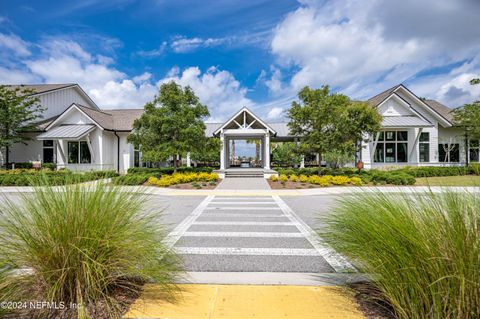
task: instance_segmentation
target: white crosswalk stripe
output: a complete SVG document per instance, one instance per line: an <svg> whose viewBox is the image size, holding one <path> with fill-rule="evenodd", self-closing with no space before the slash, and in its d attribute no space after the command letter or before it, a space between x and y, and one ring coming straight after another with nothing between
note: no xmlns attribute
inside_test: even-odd
<svg viewBox="0 0 480 319"><path fill-rule="evenodd" d="M295 249L273 248L240 248L218 247L210 248L212 247L179 247L175 250L182 254L190 254L213 255L238 255L261 256L321 256L319 252L315 249Z"/></svg>
<svg viewBox="0 0 480 319"><path fill-rule="evenodd" d="M236 256L251 256L255 258L283 256L287 258L314 258L321 259L332 267L334 271L340 272L353 270L352 266L341 256L319 239L312 229L297 216L279 196L245 197L224 197L208 196L195 208L193 212L168 235L166 241L169 246L174 248L176 252L185 256L210 256L207 261L212 261L223 256L233 256L230 258L241 258ZM235 245L249 245L245 247L222 247L232 245L230 240L228 245L224 243L231 238L235 238ZM190 238L184 245L193 247L175 246L181 238ZM263 242L262 247L250 247L260 245L258 241ZM282 222L271 218L281 218ZM205 246L208 237L209 246Z"/></svg>

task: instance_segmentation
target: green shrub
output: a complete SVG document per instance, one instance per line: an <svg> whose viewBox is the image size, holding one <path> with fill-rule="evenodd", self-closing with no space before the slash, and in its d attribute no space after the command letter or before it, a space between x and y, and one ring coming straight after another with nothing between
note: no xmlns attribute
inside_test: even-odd
<svg viewBox="0 0 480 319"><path fill-rule="evenodd" d="M476 193L446 191L441 193L403 194L364 193L342 198L337 206L328 217L323 220L326 226L319 233L322 238L336 250L354 262L361 272L372 274L371 291L382 293L372 297L389 303L394 308L397 318L460 318L471 319L480 317L480 264L480 195Z"/></svg>
<svg viewBox="0 0 480 319"><path fill-rule="evenodd" d="M468 174L468 168L459 166L453 167L408 167L392 171L390 172L402 172L407 173L415 177L424 177L447 176L459 176Z"/></svg>
<svg viewBox="0 0 480 319"><path fill-rule="evenodd" d="M41 166L42 169L46 169L55 170L57 166L57 164L55 163L42 163Z"/></svg>
<svg viewBox="0 0 480 319"><path fill-rule="evenodd" d="M480 163L471 163L468 168L469 172L469 174L478 175L480 175Z"/></svg>
<svg viewBox="0 0 480 319"><path fill-rule="evenodd" d="M127 174L147 174L151 176L154 175L160 176L161 175L170 175L174 173L174 168L172 167L150 168L140 167L136 167L132 168L129 168L127 172L129 173ZM181 167L177 168L177 173L198 172L205 172L209 173L213 172L214 169L210 167Z"/></svg>
<svg viewBox="0 0 480 319"><path fill-rule="evenodd" d="M40 176L52 185L64 185L71 182L79 183L105 178L113 177L119 175L114 171L94 171L83 173L74 173L68 170L53 171L47 170L39 170L41 171L16 169L14 170L1 171L0 176L0 186L32 186L32 180L38 179Z"/></svg>
<svg viewBox="0 0 480 319"><path fill-rule="evenodd" d="M141 185L145 183L151 175L149 174L125 174L127 175L122 175L118 177L112 179L112 183L116 185Z"/></svg>
<svg viewBox="0 0 480 319"><path fill-rule="evenodd" d="M28 162L18 162L14 163L9 163L8 168L11 169L15 166L15 169L32 169L33 165L32 163Z"/></svg>
<svg viewBox="0 0 480 319"><path fill-rule="evenodd" d="M158 221L158 214L150 213L143 206L148 198L135 192L122 192L116 187L98 183L89 186L75 184L59 188L48 186L35 188L34 194L23 194L20 202L8 201L2 206L0 218L0 254L12 267L29 270L20 274L8 271L0 283L0 300L30 301L35 300L54 302L77 303L80 308L55 312L55 310L35 310L34 315L40 318L54 317L71 318L99 318L99 312L105 319L105 311L112 318L120 317L120 310L122 306L121 292L139 296L143 283L150 281L161 284L167 296L172 296L176 289L171 285L178 270L178 259L163 243L165 231Z"/></svg>

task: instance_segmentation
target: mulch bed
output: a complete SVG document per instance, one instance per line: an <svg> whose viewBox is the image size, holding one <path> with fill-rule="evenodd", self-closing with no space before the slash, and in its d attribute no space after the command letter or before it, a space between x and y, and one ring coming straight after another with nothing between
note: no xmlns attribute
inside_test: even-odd
<svg viewBox="0 0 480 319"><path fill-rule="evenodd" d="M389 304L382 300L380 292L373 287L370 283L364 282L360 282L349 285L355 292L355 298L357 302L359 310L362 311L366 318L371 319L397 319L392 308Z"/></svg>
<svg viewBox="0 0 480 319"><path fill-rule="evenodd" d="M268 180L269 186L273 189L301 189L318 188L321 186L313 184L306 183L294 182L288 181L282 184L281 182Z"/></svg>
<svg viewBox="0 0 480 319"><path fill-rule="evenodd" d="M214 185L209 182L198 182L195 184L200 185L196 187L192 185L195 183L188 183L172 185L167 188L180 189L204 189L208 190L211 189L215 189L218 185L219 181L214 183Z"/></svg>

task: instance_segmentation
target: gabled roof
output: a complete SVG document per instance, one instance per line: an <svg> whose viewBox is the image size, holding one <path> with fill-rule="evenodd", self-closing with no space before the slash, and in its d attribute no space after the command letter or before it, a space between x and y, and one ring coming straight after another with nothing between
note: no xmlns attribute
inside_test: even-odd
<svg viewBox="0 0 480 319"><path fill-rule="evenodd" d="M438 113L443 117L452 123L454 122L454 118L452 113L452 109L439 102L435 100L429 99L423 101L427 104Z"/></svg>
<svg viewBox="0 0 480 319"><path fill-rule="evenodd" d="M398 89L402 88L422 104L428 109L429 109L436 115L445 122L453 126L453 117L450 113L451 109L444 105L434 100L425 100L420 98L411 91L405 86L403 84L399 84L382 92L371 98L367 101L372 107L376 107L383 103L387 99L391 96L395 94Z"/></svg>
<svg viewBox="0 0 480 319"><path fill-rule="evenodd" d="M14 89L18 89L16 88L23 90L23 89L27 89L31 90L35 92L35 94L39 94L48 92L65 88L77 85L78 84L72 83L68 83L64 84L28 84L10 85L6 85L4 86Z"/></svg>
<svg viewBox="0 0 480 319"><path fill-rule="evenodd" d="M233 123L235 123L235 119L243 113L245 113L252 117L256 122L256 123L260 124L273 134L275 135L276 131L273 129L266 123L262 120L249 109L247 107L243 107L229 119L225 122L217 129L216 129L214 133L215 135L219 133L223 129L227 126Z"/></svg>
<svg viewBox="0 0 480 319"><path fill-rule="evenodd" d="M74 83L67 83L63 84L29 84L7 85L4 86L14 89L28 89L34 91L33 95L38 95L48 93L53 91L60 90L68 88L73 88L94 106L97 108L99 107L96 104L90 97L78 84Z"/></svg>
<svg viewBox="0 0 480 319"><path fill-rule="evenodd" d="M47 125L45 127L46 130L50 129L54 124L61 121L61 117L74 107L81 112L102 129L113 131L131 131L132 129L134 120L140 117L143 113L143 109L128 109L106 110L100 110L96 109L76 103L72 103L66 110Z"/></svg>
<svg viewBox="0 0 480 319"><path fill-rule="evenodd" d="M369 99L368 100L367 102L371 105L375 107L379 105L389 97L400 85L401 84L399 84L384 91L380 93Z"/></svg>

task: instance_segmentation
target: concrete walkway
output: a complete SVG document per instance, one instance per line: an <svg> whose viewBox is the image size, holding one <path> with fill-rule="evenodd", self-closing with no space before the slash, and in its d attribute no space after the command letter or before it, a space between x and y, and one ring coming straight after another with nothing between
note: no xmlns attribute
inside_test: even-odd
<svg viewBox="0 0 480 319"><path fill-rule="evenodd" d="M343 287L281 286L231 285L179 285L183 292L180 300L174 305L163 300L161 287L153 285L147 285L141 299L137 300L125 316L125 318L132 318L207 319L270 319L274 318L307 319L313 318L348 319L365 318L358 309L351 291Z"/></svg>
<svg viewBox="0 0 480 319"><path fill-rule="evenodd" d="M207 196L211 195L226 196L270 196L274 195L283 196L305 196L328 195L337 195L367 192L398 193L411 193L438 192L446 190L455 191L459 191L480 192L480 187L471 186L467 187L435 186L430 187L426 186L368 186L356 187L346 186L318 188L304 189L273 189L257 188L245 189L247 188L237 189L222 189L218 188L211 190L186 190L170 188L164 188L153 186L121 186L125 191L129 191L155 195L170 196ZM33 187L25 186L20 187L14 186L5 186L0 188L0 193L10 193L33 192Z"/></svg>
<svg viewBox="0 0 480 319"><path fill-rule="evenodd" d="M266 179L262 178L227 178L222 180L215 190L269 190L271 189Z"/></svg>

